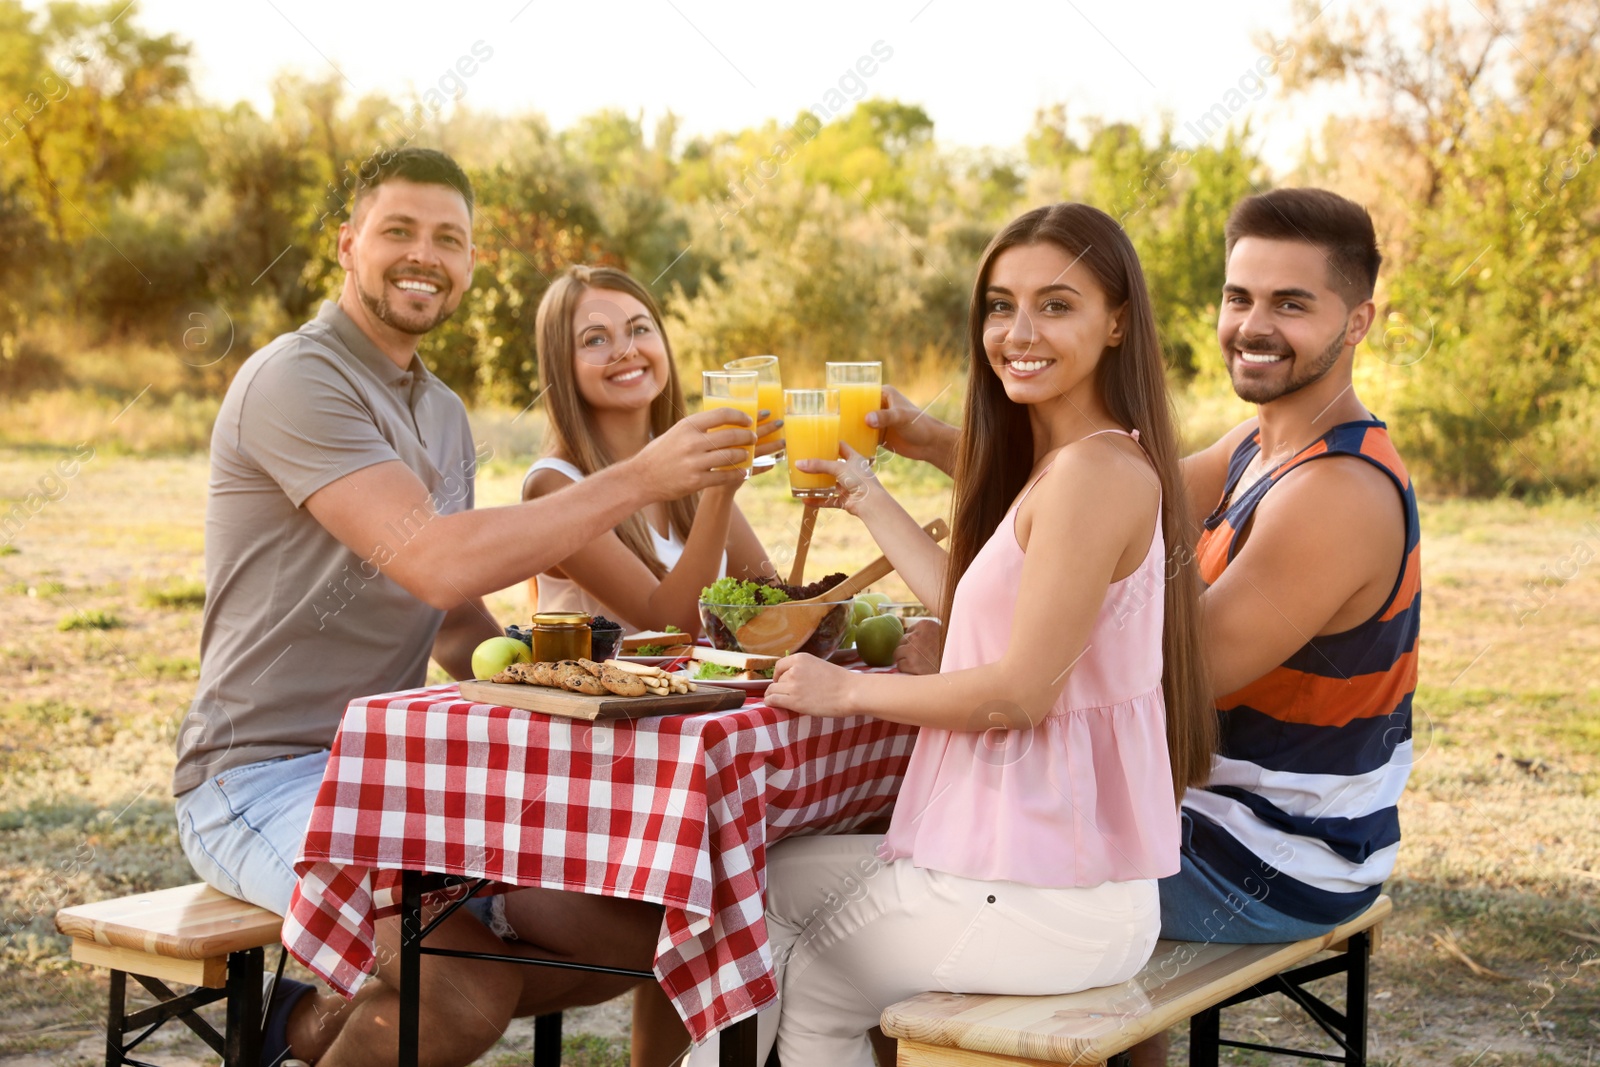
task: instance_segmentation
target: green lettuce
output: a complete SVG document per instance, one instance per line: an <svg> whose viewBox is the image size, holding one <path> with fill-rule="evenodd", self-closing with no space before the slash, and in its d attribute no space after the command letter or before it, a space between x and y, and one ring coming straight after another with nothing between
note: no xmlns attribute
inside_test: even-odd
<svg viewBox="0 0 1600 1067"><path fill-rule="evenodd" d="M709 663L701 663L695 676L696 680L704 680L708 681L731 678L738 674L743 673L740 668ZM765 670L749 672L759 677L770 679L774 673L774 668Z"/></svg>
<svg viewBox="0 0 1600 1067"><path fill-rule="evenodd" d="M702 590L700 599L710 612L717 617L730 632L736 632L758 614L764 606L785 602L792 598L783 590L752 581L725 576Z"/></svg>

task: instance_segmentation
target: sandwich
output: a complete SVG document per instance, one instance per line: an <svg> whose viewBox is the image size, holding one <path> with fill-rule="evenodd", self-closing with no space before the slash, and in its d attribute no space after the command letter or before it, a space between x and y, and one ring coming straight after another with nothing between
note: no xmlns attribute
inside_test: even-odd
<svg viewBox="0 0 1600 1067"><path fill-rule="evenodd" d="M645 631L623 636L617 654L646 656L671 655L670 648L683 645L687 635L674 628L664 631Z"/></svg>
<svg viewBox="0 0 1600 1067"><path fill-rule="evenodd" d="M690 650L690 676L696 680L711 682L722 681L758 681L771 679L779 657L757 655L697 646Z"/></svg>

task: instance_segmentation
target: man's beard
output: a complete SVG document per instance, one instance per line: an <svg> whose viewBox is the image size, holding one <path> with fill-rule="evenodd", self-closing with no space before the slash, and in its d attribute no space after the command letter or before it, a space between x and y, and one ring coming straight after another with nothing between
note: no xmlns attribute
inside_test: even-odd
<svg viewBox="0 0 1600 1067"><path fill-rule="evenodd" d="M411 271L406 273L404 277L423 277L440 286L441 304L439 310L430 317L421 313L411 313L398 308L388 299L386 288L381 288L378 295L368 293L359 274L356 277L356 288L361 302L376 319L399 332L418 337L426 334L448 319L456 308L448 306L448 279Z"/></svg>
<svg viewBox="0 0 1600 1067"><path fill-rule="evenodd" d="M1230 375L1236 395L1246 402L1260 405L1276 401L1315 383L1327 374L1335 365L1344 346L1345 330L1343 326L1325 348L1313 359L1307 362L1303 370L1297 353L1285 346L1277 348L1255 348L1236 337L1231 347L1236 350L1287 352L1292 357L1294 368L1289 378L1281 384L1263 381L1240 381L1236 375Z"/></svg>

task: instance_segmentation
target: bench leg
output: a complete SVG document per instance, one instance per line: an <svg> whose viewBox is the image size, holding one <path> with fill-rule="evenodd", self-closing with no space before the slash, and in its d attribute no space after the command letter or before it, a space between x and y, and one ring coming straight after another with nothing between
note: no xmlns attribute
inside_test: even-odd
<svg viewBox="0 0 1600 1067"><path fill-rule="evenodd" d="M1367 1059L1368 999L1370 931L1361 931L1351 936L1347 949L1347 990L1345 1012L1346 1019L1345 1036L1347 1047L1345 1062L1348 1067L1365 1067Z"/></svg>
<svg viewBox="0 0 1600 1067"><path fill-rule="evenodd" d="M106 1039L106 1052L105 1061L106 1067L122 1067L124 1060L122 1052L122 1041L124 1034L124 1027L126 995L126 972L111 970L110 975L110 987Z"/></svg>
<svg viewBox="0 0 1600 1067"><path fill-rule="evenodd" d="M262 990L264 970L264 953L261 947L230 954L228 960L226 1022L224 1057L224 1067L258 1067L261 1059L262 1025Z"/></svg>
<svg viewBox="0 0 1600 1067"><path fill-rule="evenodd" d="M1195 1014L1190 1021L1190 1067L1218 1067L1220 1031L1220 1008L1214 1007Z"/></svg>
<svg viewBox="0 0 1600 1067"><path fill-rule="evenodd" d="M562 1013L556 1012L535 1017L533 1048L533 1067L560 1067L562 1052Z"/></svg>

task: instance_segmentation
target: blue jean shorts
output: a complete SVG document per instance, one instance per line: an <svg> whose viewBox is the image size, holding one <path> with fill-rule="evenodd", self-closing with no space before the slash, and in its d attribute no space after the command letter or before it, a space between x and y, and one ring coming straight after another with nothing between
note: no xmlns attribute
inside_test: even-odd
<svg viewBox="0 0 1600 1067"><path fill-rule="evenodd" d="M1161 937L1166 939L1233 944L1277 943L1302 940L1322 935L1338 924L1318 924L1294 918L1272 908L1226 881L1191 846L1188 819L1185 815L1180 872L1158 881L1161 910Z"/></svg>
<svg viewBox="0 0 1600 1067"><path fill-rule="evenodd" d="M267 760L226 770L177 798L176 810L181 846L197 873L217 890L282 915L287 913L298 878L292 865L300 852L330 754L325 751L302 756ZM503 897L473 898L464 906L503 937L509 932L503 921Z"/></svg>

